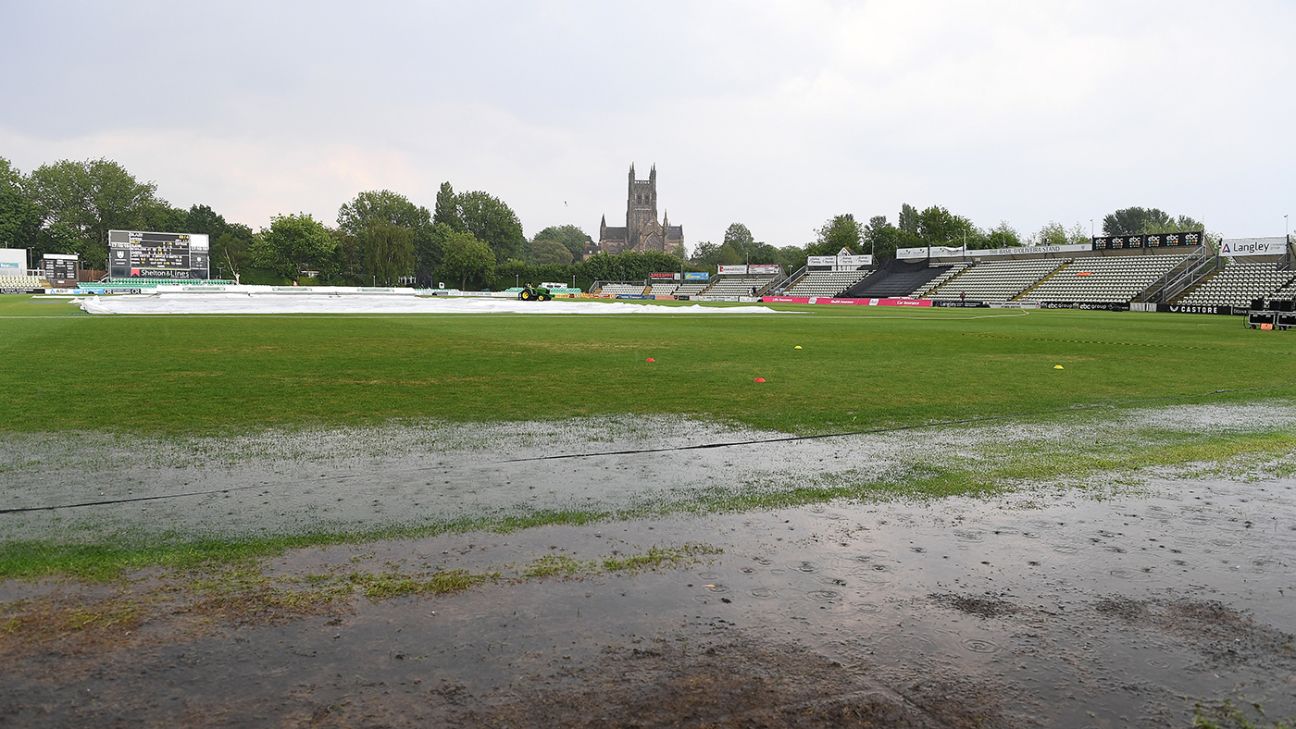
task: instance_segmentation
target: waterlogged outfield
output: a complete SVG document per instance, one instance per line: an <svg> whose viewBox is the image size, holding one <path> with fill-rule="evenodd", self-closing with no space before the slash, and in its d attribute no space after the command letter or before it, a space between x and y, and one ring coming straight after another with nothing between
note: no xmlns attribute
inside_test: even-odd
<svg viewBox="0 0 1296 729"><path fill-rule="evenodd" d="M433 418L452 421L516 421L611 415L682 415L793 433L819 433L989 416L1029 417L1081 405L1139 406L1199 402L1255 401L1296 395L1291 356L1296 346L1290 334L1246 331L1237 318L1073 311L914 310L779 306L798 315L750 317L579 317L516 315L89 317L68 303L34 301L28 296L2 296L0 314L0 432L90 430L161 435L224 435L265 430L381 424L395 418Z"/></svg>

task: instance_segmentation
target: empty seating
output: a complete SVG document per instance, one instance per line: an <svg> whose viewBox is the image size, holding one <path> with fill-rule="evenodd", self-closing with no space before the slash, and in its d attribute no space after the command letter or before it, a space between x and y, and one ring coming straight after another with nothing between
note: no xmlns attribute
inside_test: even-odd
<svg viewBox="0 0 1296 729"><path fill-rule="evenodd" d="M650 294L655 296L670 295L674 295L680 284L674 283L670 283L651 284Z"/></svg>
<svg viewBox="0 0 1296 729"><path fill-rule="evenodd" d="M22 289L26 290L44 288L48 287L48 282L37 276L21 275L23 276L0 276L0 289Z"/></svg>
<svg viewBox="0 0 1296 729"><path fill-rule="evenodd" d="M674 292L674 296L692 296L697 295L709 286L709 282L687 282L679 285Z"/></svg>
<svg viewBox="0 0 1296 729"><path fill-rule="evenodd" d="M602 285L599 292L603 294L616 295L643 295L647 287L643 282L610 282Z"/></svg>
<svg viewBox="0 0 1296 729"><path fill-rule="evenodd" d="M1132 256L1091 256L1078 258L1022 297L1022 301L1041 302L1094 302L1117 303L1129 302L1186 259L1186 255L1159 254Z"/></svg>
<svg viewBox="0 0 1296 729"><path fill-rule="evenodd" d="M787 289L786 294L790 296L807 297L834 297L863 280L872 271L862 270L837 272L825 271L809 271L795 283Z"/></svg>
<svg viewBox="0 0 1296 729"><path fill-rule="evenodd" d="M927 297L938 300L956 300L965 295L967 300L982 301L1009 301L1066 262L1059 259L1028 259L1005 261L982 261L968 268L960 275L931 292Z"/></svg>
<svg viewBox="0 0 1296 729"><path fill-rule="evenodd" d="M1254 298L1290 298L1293 292L1289 289L1279 294L1280 290L1290 285L1296 276L1296 272L1278 270L1275 263L1245 263L1231 262L1224 268L1179 299L1177 303L1186 305L1247 307Z"/></svg>
<svg viewBox="0 0 1296 729"><path fill-rule="evenodd" d="M935 278L911 292L911 296L915 298L922 298L939 287L951 278L959 274L971 264L959 263L946 268Z"/></svg>
<svg viewBox="0 0 1296 729"><path fill-rule="evenodd" d="M727 275L719 277L709 288L702 291L700 295L709 296L751 296L753 287L758 293L781 277L775 275L749 276L742 275L731 276Z"/></svg>

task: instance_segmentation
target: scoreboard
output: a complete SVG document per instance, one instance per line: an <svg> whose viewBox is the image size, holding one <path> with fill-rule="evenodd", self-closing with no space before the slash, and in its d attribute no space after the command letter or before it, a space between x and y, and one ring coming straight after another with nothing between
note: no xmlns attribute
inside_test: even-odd
<svg viewBox="0 0 1296 729"><path fill-rule="evenodd" d="M41 260L41 269L43 277L54 286L59 287L75 286L78 278L78 259L77 255L59 254L44 254Z"/></svg>
<svg viewBox="0 0 1296 729"><path fill-rule="evenodd" d="M1204 240L1203 231L1187 231L1171 233L1138 235L1093 237L1092 250L1107 250L1176 247L1194 247L1200 245Z"/></svg>
<svg viewBox="0 0 1296 729"><path fill-rule="evenodd" d="M168 233L141 231L109 231L109 276L116 279L137 278L209 279L209 243L207 234Z"/></svg>

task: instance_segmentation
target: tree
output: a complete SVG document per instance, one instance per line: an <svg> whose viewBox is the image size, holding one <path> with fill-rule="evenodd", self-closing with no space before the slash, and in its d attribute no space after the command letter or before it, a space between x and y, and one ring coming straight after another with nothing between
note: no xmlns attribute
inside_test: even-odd
<svg viewBox="0 0 1296 729"><path fill-rule="evenodd" d="M241 281L241 272L252 263L251 258L252 247L256 238L253 232L248 226L240 224L230 224L220 233L210 240L211 250L210 250L212 270L219 274L219 278L232 278L237 281Z"/></svg>
<svg viewBox="0 0 1296 729"><path fill-rule="evenodd" d="M735 248L740 252L744 254L750 254L754 249L756 244L752 234L748 227L741 223L733 223L727 227L722 244L723 245L729 245Z"/></svg>
<svg viewBox="0 0 1296 729"><path fill-rule="evenodd" d="M897 250L902 248L919 247L921 242L916 233L907 231L890 224L885 216L873 216L865 227L863 234L863 246L864 250L874 256L877 261L895 260Z"/></svg>
<svg viewBox="0 0 1296 729"><path fill-rule="evenodd" d="M446 228L442 233L444 255L440 269L450 277L459 277L461 289L466 289L469 281L484 283L486 278L491 275L495 267L495 255L487 244L479 240L470 233L451 230L447 224L438 224L437 228Z"/></svg>
<svg viewBox="0 0 1296 729"><path fill-rule="evenodd" d="M436 198L433 217L433 224L445 224L453 230L464 230L463 221L459 211L459 202L450 182L446 181L441 184Z"/></svg>
<svg viewBox="0 0 1296 729"><path fill-rule="evenodd" d="M228 232L229 226L224 217L215 212L209 205L193 204L186 213L181 232L206 234L212 239L218 238L222 234Z"/></svg>
<svg viewBox="0 0 1296 729"><path fill-rule="evenodd" d="M835 255L843 248L853 252L859 248L863 235L862 228L851 213L835 216L827 221L817 232L817 240L806 248L807 255Z"/></svg>
<svg viewBox="0 0 1296 729"><path fill-rule="evenodd" d="M105 159L80 162L65 160L37 168L30 176L30 193L41 214L42 235L48 245L66 252L77 253L88 268L100 268L105 265L107 250L107 234L110 229L147 229L146 221L169 217L171 208L156 196L156 185L151 182L139 182L118 163Z"/></svg>
<svg viewBox="0 0 1296 729"><path fill-rule="evenodd" d="M1054 221L1047 224L1031 238L1032 245L1072 245L1089 243L1090 239L1089 235L1082 224L1076 223L1069 230L1060 223Z"/></svg>
<svg viewBox="0 0 1296 729"><path fill-rule="evenodd" d="M23 248L31 248L36 246L41 223L41 215L38 207L28 194L26 178L4 158L0 158L0 247Z"/></svg>
<svg viewBox="0 0 1296 729"><path fill-rule="evenodd" d="M695 245L693 253L689 259L690 262L701 266L715 266L718 262L718 258L720 246L710 241L702 241Z"/></svg>
<svg viewBox="0 0 1296 729"><path fill-rule="evenodd" d="M573 259L571 251L559 241L551 239L542 239L531 243L529 262L538 265L553 264L564 265L572 263Z"/></svg>
<svg viewBox="0 0 1296 729"><path fill-rule="evenodd" d="M917 215L917 233L924 244L936 246L941 245L961 246L966 241L970 248L977 247L976 243L984 239L984 235L966 218L951 213L942 206L930 206Z"/></svg>
<svg viewBox="0 0 1296 729"><path fill-rule="evenodd" d="M920 232L918 231L919 224L918 220L919 214L917 209L907 203L903 203L899 214L897 227L901 230L916 235Z"/></svg>
<svg viewBox="0 0 1296 729"><path fill-rule="evenodd" d="M355 237L359 242L364 273L373 283L389 286L397 282L400 277L412 274L414 270L414 232L409 228L394 224L386 220L373 220Z"/></svg>
<svg viewBox="0 0 1296 729"><path fill-rule="evenodd" d="M1156 208L1144 208L1135 206L1117 210L1103 218L1103 230L1106 235L1135 235L1150 232L1158 232L1172 225L1174 221L1168 213Z"/></svg>
<svg viewBox="0 0 1296 729"><path fill-rule="evenodd" d="M986 237L986 247L991 248L1004 248L1021 246L1022 242L1019 234L1005 221L1001 221L999 225L989 231Z"/></svg>
<svg viewBox="0 0 1296 729"><path fill-rule="evenodd" d="M521 223L515 212L502 200L483 191L471 191L457 196L458 209L464 230L488 245L499 263L511 258L523 258L525 242Z"/></svg>
<svg viewBox="0 0 1296 729"><path fill-rule="evenodd" d="M582 258L587 248L593 241L583 230L574 225L548 226L535 235L531 242L532 254L533 258L536 245L545 241L556 242L564 246L570 253L570 260L576 261Z"/></svg>
<svg viewBox="0 0 1296 729"><path fill-rule="evenodd" d="M274 216L269 228L261 231L253 245L252 256L255 263L285 278L297 279L304 270L324 270L336 252L337 242L326 227L308 214Z"/></svg>
<svg viewBox="0 0 1296 729"><path fill-rule="evenodd" d="M341 206L338 213L338 228L344 237L340 258L345 275L371 281L375 275L381 280L387 269L375 270L365 266L364 247L361 240L369 229L377 223L386 223L409 231L414 263L397 276L414 274L419 281L430 282L432 273L440 262L442 253L438 242L432 232L434 226L432 214L424 207L416 205L403 195L390 190L361 191L350 201Z"/></svg>

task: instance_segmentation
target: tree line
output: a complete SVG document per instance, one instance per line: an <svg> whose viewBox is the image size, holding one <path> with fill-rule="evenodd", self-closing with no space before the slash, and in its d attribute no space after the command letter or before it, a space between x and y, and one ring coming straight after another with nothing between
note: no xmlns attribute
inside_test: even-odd
<svg viewBox="0 0 1296 729"><path fill-rule="evenodd" d="M0 157L0 247L29 248L35 261L44 253L76 253L86 268L104 269L109 229L205 233L211 240L212 277L259 283L309 282L359 284L506 288L520 282L561 281L586 287L594 280L639 280L657 271L714 270L719 264L778 263L790 272L801 267L808 255L832 255L842 249L873 254L878 261L892 260L900 248L965 245L970 249L1088 242L1090 236L1080 223L1067 227L1055 221L1024 237L1005 222L984 230L967 218L935 205L920 209L904 203L893 225L885 215L872 216L862 225L850 212L831 217L815 231L815 239L803 245L776 246L756 240L749 227L736 221L727 228L721 242L700 241L687 259L664 253L597 254L582 260L592 240L578 225L546 226L528 240L516 212L504 201L484 191L456 192L450 182L442 182L431 210L392 190L364 190L340 207L333 226L304 213L277 215L261 230L228 220L207 204L194 204L182 210L158 196L156 183L139 180L112 160L57 161L24 174ZM1130 207L1103 217L1103 233L1117 235L1203 229L1198 221L1152 208Z"/></svg>

